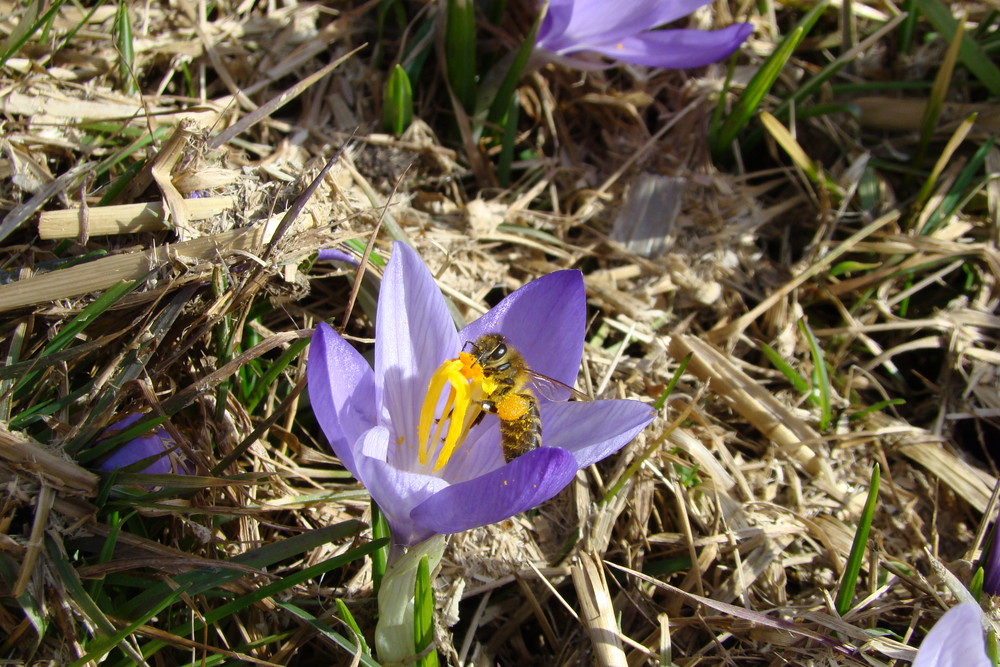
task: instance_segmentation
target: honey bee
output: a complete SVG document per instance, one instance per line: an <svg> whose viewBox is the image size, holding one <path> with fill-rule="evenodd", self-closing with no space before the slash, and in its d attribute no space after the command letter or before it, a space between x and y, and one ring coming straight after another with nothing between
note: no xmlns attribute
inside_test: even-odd
<svg viewBox="0 0 1000 667"><path fill-rule="evenodd" d="M558 381L531 370L522 354L511 345L505 336L497 333L487 333L465 344L472 348L476 364L481 366L484 377L493 381L496 386L480 404L483 411L498 415L500 425L501 447L506 463L542 445L542 427L537 397L534 391L548 388L560 389L579 399L590 400L587 396ZM481 413L475 423L483 418Z"/></svg>

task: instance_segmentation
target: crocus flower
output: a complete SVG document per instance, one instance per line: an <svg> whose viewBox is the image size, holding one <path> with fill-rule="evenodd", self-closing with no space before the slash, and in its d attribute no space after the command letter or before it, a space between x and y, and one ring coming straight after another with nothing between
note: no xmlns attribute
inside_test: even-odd
<svg viewBox="0 0 1000 667"><path fill-rule="evenodd" d="M687 29L653 30L657 27L674 21L707 4L709 0L626 0L622 2L610 2L606 0L549 0L547 12L536 36L536 56L546 57L580 69L593 69L602 65L587 54L597 54L621 61L645 66L674 69L696 67L721 60L733 53L753 31L750 23L737 24L715 31L703 31Z"/></svg>
<svg viewBox="0 0 1000 667"><path fill-rule="evenodd" d="M475 401L475 365L472 354L459 354L483 333L500 333L523 355L530 369L566 384L573 384L581 364L586 311L583 277L578 271L559 271L537 279L510 294L486 314L459 332L427 267L410 247L396 242L381 285L376 322L374 371L352 346L325 323L318 326L311 343L307 371L312 408L333 449L345 467L364 484L389 521L394 543L409 547L434 535L454 533L503 520L552 498L573 479L577 471L622 448L654 418L650 406L632 400L605 400L586 402L553 401L538 395L543 435L542 445L505 464L501 449L497 416L484 413L481 421L474 418L480 407Z"/></svg>
<svg viewBox="0 0 1000 667"><path fill-rule="evenodd" d="M161 426L153 431L130 441L121 446L100 464L101 469L109 471L127 467L149 458L149 464L139 472L151 474L190 474L190 467L179 456L173 439ZM120 420L106 429L105 436L114 432L130 426L146 415L135 413Z"/></svg>
<svg viewBox="0 0 1000 667"><path fill-rule="evenodd" d="M982 625L982 612L978 604L971 602L966 602L953 607L940 618L923 640L912 667L991 667L992 664L986 653Z"/></svg>

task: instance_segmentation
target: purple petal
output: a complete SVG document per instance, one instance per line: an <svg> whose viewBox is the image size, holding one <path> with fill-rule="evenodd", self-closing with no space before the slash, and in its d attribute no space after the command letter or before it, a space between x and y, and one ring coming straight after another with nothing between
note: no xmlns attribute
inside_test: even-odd
<svg viewBox="0 0 1000 667"><path fill-rule="evenodd" d="M982 590L991 595L1000 595L1000 534L995 528L988 553L982 564L984 571L984 577Z"/></svg>
<svg viewBox="0 0 1000 667"><path fill-rule="evenodd" d="M180 464L175 467L175 457L171 455L171 450L175 447L175 443L165 429L158 427L151 432L125 443L100 463L99 468L110 471L128 467L147 459L151 461L138 472L150 474L189 474L188 467ZM113 424L104 431L105 435L129 427L147 415L140 413L133 413Z"/></svg>
<svg viewBox="0 0 1000 667"><path fill-rule="evenodd" d="M339 261L352 264L356 267L360 263L359 258L354 255L338 249L319 249L317 261Z"/></svg>
<svg viewBox="0 0 1000 667"><path fill-rule="evenodd" d="M577 470L576 461L570 453L560 449L543 447L527 453L507 465L484 476L447 487L414 508L410 516L416 524L433 533L453 533L500 521L534 507L558 494L574 477Z"/></svg>
<svg viewBox="0 0 1000 667"><path fill-rule="evenodd" d="M599 0L576 0L569 3L550 4L547 16L536 40L537 47L563 55L584 50L596 50L598 46L621 41L639 33L676 20L707 4L708 0L633 0L628 3Z"/></svg>
<svg viewBox="0 0 1000 667"><path fill-rule="evenodd" d="M543 443L548 446L561 448L570 451L574 456L579 468L583 468L603 459L626 445L656 417L652 407L638 401L617 399L586 402L572 402L544 403L540 405L543 431Z"/></svg>
<svg viewBox="0 0 1000 667"><path fill-rule="evenodd" d="M505 465L500 444L498 419L495 415L485 414L482 422L471 431L466 441L452 456L448 463L442 470L443 477L451 483L457 483L482 476Z"/></svg>
<svg viewBox="0 0 1000 667"><path fill-rule="evenodd" d="M667 30L646 32L616 41L588 47L589 49L617 60L645 66L675 69L697 67L722 60L732 54L753 31L752 25L747 23L733 25L716 31L682 30Z"/></svg>
<svg viewBox="0 0 1000 667"><path fill-rule="evenodd" d="M375 381L373 371L364 358L328 324L321 323L316 330L310 344L307 366L308 390L313 411L333 450L344 465L356 478L360 479L355 458L355 449L363 434L377 424L375 405Z"/></svg>
<svg viewBox="0 0 1000 667"><path fill-rule="evenodd" d="M434 531L425 526L417 524L409 517L413 508L447 487L447 482L441 478L403 471L380 459L367 456L359 456L358 461L360 476L371 496L381 509L389 524L393 541L397 544L412 545L424 540L433 535ZM365 436L367 440L384 438L388 441L388 431L380 428ZM378 449L380 446L369 443L365 448Z"/></svg>
<svg viewBox="0 0 1000 667"><path fill-rule="evenodd" d="M380 291L376 324L376 352L375 356L376 400L383 410L383 423L391 424L392 439L415 438L419 414L431 377L441 362L458 354L459 344L454 322L448 311L441 293L429 271L414 250L402 243L396 242L385 272ZM418 448L416 442L405 442L405 446L390 449L390 463L404 469L413 469L418 465L416 460Z"/></svg>
<svg viewBox="0 0 1000 667"><path fill-rule="evenodd" d="M532 370L572 386L577 378L581 362L586 324L586 297L582 273L575 270L565 270L548 274L530 282L509 295L488 312L459 332L460 344L474 340L484 333L495 332L503 333L514 347L521 352Z"/></svg>
<svg viewBox="0 0 1000 667"><path fill-rule="evenodd" d="M982 626L982 611L976 603L968 602L955 606L941 617L924 639L912 667L989 667L993 664L986 655Z"/></svg>

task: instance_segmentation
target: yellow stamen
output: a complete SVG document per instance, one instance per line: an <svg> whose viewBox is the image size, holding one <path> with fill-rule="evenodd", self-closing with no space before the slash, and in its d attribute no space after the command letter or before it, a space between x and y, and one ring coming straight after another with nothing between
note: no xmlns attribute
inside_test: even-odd
<svg viewBox="0 0 1000 667"><path fill-rule="evenodd" d="M464 441L475 419L481 411L478 404L482 399L482 368L475 363L475 356L461 352L458 359L447 360L435 371L430 380L420 414L418 429L419 448L418 457L421 464L426 466L429 458L438 452L432 470L436 471L443 467ZM442 394L447 388L448 392L440 417L436 419L437 407ZM432 434L431 423L437 422Z"/></svg>

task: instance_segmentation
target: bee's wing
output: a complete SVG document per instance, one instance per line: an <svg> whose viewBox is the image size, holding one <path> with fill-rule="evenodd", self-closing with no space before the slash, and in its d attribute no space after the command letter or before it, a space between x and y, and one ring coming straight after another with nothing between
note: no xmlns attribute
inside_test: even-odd
<svg viewBox="0 0 1000 667"><path fill-rule="evenodd" d="M593 400L591 397L559 381L528 369L528 374L530 377L529 387L540 397L550 401L565 401L570 399L582 401L589 401Z"/></svg>

